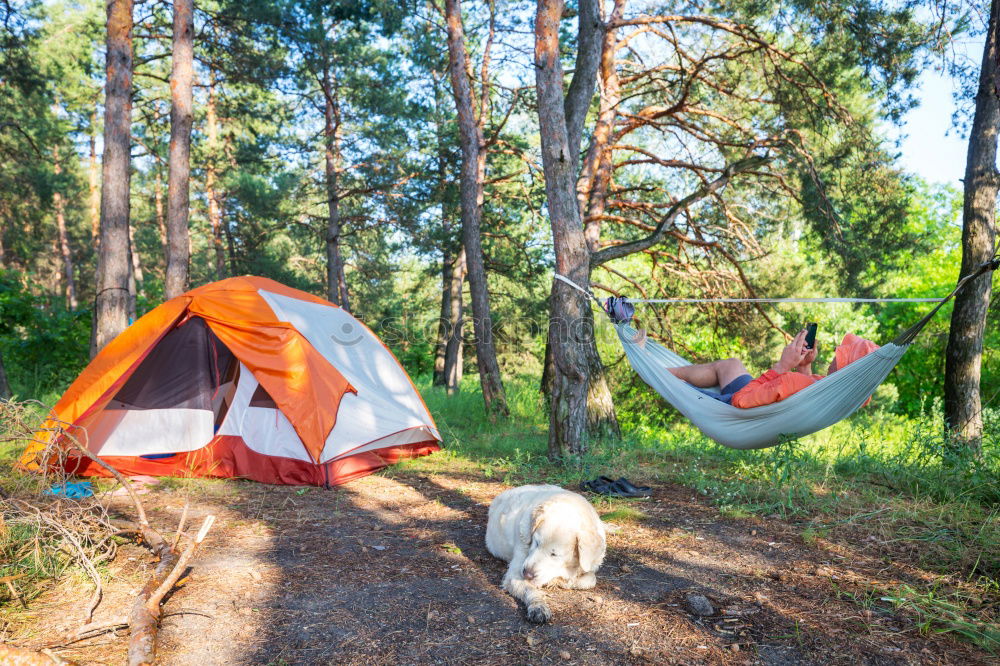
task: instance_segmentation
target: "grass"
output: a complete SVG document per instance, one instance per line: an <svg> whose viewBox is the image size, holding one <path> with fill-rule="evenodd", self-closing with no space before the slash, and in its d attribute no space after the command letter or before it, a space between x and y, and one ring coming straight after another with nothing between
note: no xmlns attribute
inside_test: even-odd
<svg viewBox="0 0 1000 666"><path fill-rule="evenodd" d="M630 506L621 506L599 515L603 521L621 524L637 524L649 519L649 516L641 511Z"/></svg>
<svg viewBox="0 0 1000 666"><path fill-rule="evenodd" d="M921 632L948 632L957 634L993 653L1000 652L1000 627L995 623L983 622L977 615L974 608L982 603L980 599L972 599L958 592L942 593L935 589L919 591L907 585L900 585L886 596L879 597L881 601L890 603L894 609L915 617Z"/></svg>

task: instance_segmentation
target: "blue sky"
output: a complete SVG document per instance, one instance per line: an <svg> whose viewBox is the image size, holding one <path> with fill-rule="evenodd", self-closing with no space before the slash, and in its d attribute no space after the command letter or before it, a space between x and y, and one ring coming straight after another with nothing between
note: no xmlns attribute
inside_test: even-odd
<svg viewBox="0 0 1000 666"><path fill-rule="evenodd" d="M956 109L954 94L957 90L957 83L943 73L928 68L920 78L918 99L920 104L906 115L903 127L899 130L890 130L890 136L904 135L900 148L900 165L905 169L922 177L929 182L949 184L961 189L965 166L967 147L967 136L952 125L952 116ZM983 45L983 36L955 41L954 48L955 53L977 71L981 62Z"/></svg>
<svg viewBox="0 0 1000 666"><path fill-rule="evenodd" d="M948 76L928 70L921 78L919 99L921 104L906 115L902 131L904 138L900 147L900 165L906 170L920 176L929 182L948 184L961 188L961 179L964 174L967 146L967 137L952 125L952 116L956 108L953 96L955 84Z"/></svg>

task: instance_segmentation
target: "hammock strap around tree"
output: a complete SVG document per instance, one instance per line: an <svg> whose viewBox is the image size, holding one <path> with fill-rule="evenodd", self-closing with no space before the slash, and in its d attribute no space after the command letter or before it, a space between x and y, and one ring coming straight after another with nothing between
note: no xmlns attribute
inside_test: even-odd
<svg viewBox="0 0 1000 666"><path fill-rule="evenodd" d="M1000 261L997 257L997 250L995 250L991 259L981 264L977 270L959 280L955 288L915 324L898 335L892 342L900 346L909 345L919 333L941 308L971 281L985 273L995 271L1000 267Z"/></svg>

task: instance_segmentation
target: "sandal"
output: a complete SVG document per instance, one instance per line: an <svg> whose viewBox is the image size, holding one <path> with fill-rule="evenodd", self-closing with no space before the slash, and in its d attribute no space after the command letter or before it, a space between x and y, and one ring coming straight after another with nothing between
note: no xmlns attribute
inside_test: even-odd
<svg viewBox="0 0 1000 666"><path fill-rule="evenodd" d="M649 497L651 489L647 487L636 487L623 477L617 481L605 476L601 476L596 479L582 482L580 486L583 490L606 496L625 498L634 498Z"/></svg>
<svg viewBox="0 0 1000 666"><path fill-rule="evenodd" d="M629 496L642 497L647 497L651 496L652 488L647 486L636 486L629 481L624 477L623 477L614 482L618 486L630 494Z"/></svg>

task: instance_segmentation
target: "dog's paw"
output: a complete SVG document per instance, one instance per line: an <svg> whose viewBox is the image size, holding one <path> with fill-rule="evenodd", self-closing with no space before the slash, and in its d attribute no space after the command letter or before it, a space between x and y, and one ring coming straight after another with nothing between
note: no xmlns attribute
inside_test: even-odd
<svg viewBox="0 0 1000 666"><path fill-rule="evenodd" d="M527 607L527 617L529 621L538 624L543 624L549 621L552 616L550 609L543 603L539 603L537 604L533 604Z"/></svg>
<svg viewBox="0 0 1000 666"><path fill-rule="evenodd" d="M573 581L572 588L579 590L586 590L593 589L596 585L596 576L592 571L579 576Z"/></svg>

